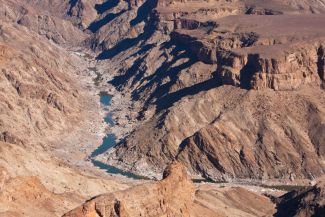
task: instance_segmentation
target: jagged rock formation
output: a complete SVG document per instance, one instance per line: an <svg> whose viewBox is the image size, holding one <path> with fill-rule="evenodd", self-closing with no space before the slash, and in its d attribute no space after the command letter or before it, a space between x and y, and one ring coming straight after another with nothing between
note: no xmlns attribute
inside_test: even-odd
<svg viewBox="0 0 325 217"><path fill-rule="evenodd" d="M221 188L205 185L195 188L188 176L184 167L177 162L172 165L168 166L163 175L164 179L154 183L147 183L122 191L98 196L84 203L84 204L64 215L64 217L110 217L114 216L118 217L139 216L153 217L164 216L176 216L184 217L189 216L198 217L202 216L211 217L222 217L231 216L235 217L244 216L270 216L274 213L274 208L270 200L266 197L239 187Z"/></svg>
<svg viewBox="0 0 325 217"><path fill-rule="evenodd" d="M148 183L131 188L121 192L117 192L97 197L88 201L83 205L64 215L64 217L79 217L83 216L94 217L101 216L106 217L110 217L114 216L119 217L144 216L170 216L189 217L191 212L194 195L194 187L186 172L186 169L180 164L175 163L169 166L164 173L164 179L156 183Z"/></svg>
<svg viewBox="0 0 325 217"><path fill-rule="evenodd" d="M270 216L274 211L273 204L264 196L239 188L198 187L194 197L194 188L180 165L172 166L171 175L162 181L148 183L122 191L131 184L106 180L84 169L83 165L93 141L80 139L80 134L86 137L104 126L98 114L99 103L91 103L99 98L88 83L81 83L83 72L91 71L89 66L96 66L95 74L99 77L97 84L100 89L111 89L107 82L121 92L121 101L130 101L130 105L123 107L113 100L112 105L116 116L124 108L130 113L119 116L114 129L131 127L115 149L99 157L103 161L148 176L160 176L163 168L174 160L181 161L192 175L200 175L219 180L246 179L312 179L324 173L325 98L324 91L324 32L323 28L325 5L323 0L256 1L252 0L212 0L208 1L126 0L107 1L97 0L30 0L26 1L0 0L0 163L1 167L0 188L0 216L58 216L95 194L109 193L95 198L66 215L99 215L132 216L143 215L210 216ZM96 63L82 53L89 48L98 54ZM86 125L88 129L74 134L87 120L95 123ZM69 139L76 144L83 142L88 145L70 146ZM70 168L75 164L82 168Z"/></svg>
<svg viewBox="0 0 325 217"><path fill-rule="evenodd" d="M193 173L224 180L248 178L261 179L275 178L280 179L288 179L313 178L324 173L323 153L324 141L323 136L324 93L320 85L324 79L324 32L321 27L324 19L324 1L269 1L149 1L129 3L122 1L110 8L97 19L96 24L103 24L94 29L94 36L86 42L95 50L99 52L98 59L102 60L102 68L111 72L106 78L110 80L111 74L116 75L111 81L104 77L126 96L125 100L133 100L132 111L121 123L137 121L137 126L132 125L129 135L121 141L114 150L99 158L103 161L143 174L160 175L162 166L175 159L181 160ZM104 64L109 61L110 67ZM117 24L122 27L117 30Z"/></svg>
<svg viewBox="0 0 325 217"><path fill-rule="evenodd" d="M277 217L285 216L292 217L320 217L324 216L325 210L325 184L324 180L320 180L315 186L299 191L290 192L278 198L277 213L274 215Z"/></svg>

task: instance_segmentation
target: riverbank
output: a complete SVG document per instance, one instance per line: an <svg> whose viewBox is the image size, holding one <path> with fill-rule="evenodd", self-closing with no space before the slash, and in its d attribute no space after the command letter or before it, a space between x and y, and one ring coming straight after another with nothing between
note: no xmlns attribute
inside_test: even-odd
<svg viewBox="0 0 325 217"><path fill-rule="evenodd" d="M111 125L107 122L113 121L110 117L107 121L108 108L101 103L101 92L111 91L103 83L98 80L99 73L95 71L97 62L92 54L79 51L71 51L71 55L73 55L80 59L80 70L75 77L75 80L78 84L80 88L78 94L82 96L83 102L79 102L84 106L80 117L79 124L61 134L60 138L56 137L48 137L49 144L53 144L53 156L57 157L61 163L79 171L82 175L111 180L116 180L131 186L139 182L139 181L125 177L126 176L110 173L109 173L104 169L93 165L91 158L92 153L102 145L103 139L111 130Z"/></svg>

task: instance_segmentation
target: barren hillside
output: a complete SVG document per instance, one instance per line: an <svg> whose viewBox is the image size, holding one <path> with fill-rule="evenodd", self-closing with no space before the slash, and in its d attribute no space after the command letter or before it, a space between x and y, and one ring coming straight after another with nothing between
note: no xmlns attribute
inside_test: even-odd
<svg viewBox="0 0 325 217"><path fill-rule="evenodd" d="M24 0L0 0L0 216L159 216L321 216L324 210L322 177L325 169L325 0L109 0ZM286 193L292 188L301 190Z"/></svg>

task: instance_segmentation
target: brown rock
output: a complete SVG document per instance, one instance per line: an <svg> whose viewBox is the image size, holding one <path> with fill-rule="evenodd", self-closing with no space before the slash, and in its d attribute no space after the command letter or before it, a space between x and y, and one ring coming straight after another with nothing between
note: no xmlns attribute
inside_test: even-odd
<svg viewBox="0 0 325 217"><path fill-rule="evenodd" d="M187 175L185 168L179 163L174 163L165 170L164 179L155 183L147 183L119 192L99 196L87 202L83 205L64 215L64 217L95 217L100 216L111 217L115 216L118 217L141 216L176 216L183 217L190 216L192 206L194 197L194 187Z"/></svg>
<svg viewBox="0 0 325 217"><path fill-rule="evenodd" d="M273 216L279 217L283 216L294 217L320 217L324 216L325 212L325 179L321 178L319 182L314 186L307 188L303 190L290 192L280 197L277 207L277 213Z"/></svg>

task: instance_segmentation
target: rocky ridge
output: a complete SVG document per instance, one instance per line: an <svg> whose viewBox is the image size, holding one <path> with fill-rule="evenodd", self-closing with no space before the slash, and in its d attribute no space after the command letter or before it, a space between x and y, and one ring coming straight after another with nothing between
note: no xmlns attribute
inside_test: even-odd
<svg viewBox="0 0 325 217"><path fill-rule="evenodd" d="M103 71L109 70L111 74L102 76L103 82L108 82L124 95L121 100L132 100L128 115L122 114L117 101L112 104L113 113L115 105L117 129L128 129L115 149L97 159L145 175L160 176L162 166L175 159L182 161L194 175L201 175L219 180L257 179L261 180L276 179L286 181L305 178L312 179L324 173L322 148L324 141L320 137L323 126L322 114L324 110L323 89L323 63L324 31L318 27L322 24L324 8L323 1L211 1L207 2L187 1L147 1L130 3L121 1L100 16L97 22L105 22L88 41L89 46L99 53L98 60L102 60L97 67ZM117 23L123 26L116 31ZM110 14L114 14L110 19L104 20Z"/></svg>
<svg viewBox="0 0 325 217"><path fill-rule="evenodd" d="M88 61L67 48L81 46L87 34L82 31L72 16L67 15L70 3L66 1L0 1L0 112L0 152L1 182L0 195L0 216L59 216L84 200L96 194L123 189L128 186L133 185L114 181L113 177L107 178L104 173L89 166L84 159L87 154L80 151L85 142L81 135L86 135L92 147L88 147L88 152L92 151L101 140L101 132L104 128L98 102L99 98L88 85L93 83L91 75L87 74ZM90 107L94 109L95 113L85 109ZM63 140L70 137L69 141ZM96 101L95 105L91 104Z"/></svg>
<svg viewBox="0 0 325 217"><path fill-rule="evenodd" d="M102 119L105 114L99 104L98 90L107 91L121 98L113 100L111 107L116 123L111 131L120 133L119 144L112 150L98 158L104 162L147 176L160 177L165 166L176 160L183 163L191 175L227 181L249 180L291 182L295 183L306 178L314 179L324 173L324 90L321 85L324 79L324 49L322 23L324 8L323 1L192 1L58 1L28 1L0 0L0 64L1 111L0 134L1 169L0 186L0 216L59 216L91 197L107 192L66 215L106 214L121 215L145 213L149 215L169 215L224 216L271 216L275 211L272 202L259 191L213 184L196 185L196 191L193 197L193 187L182 166L172 166L171 175L162 181L148 183L125 190L136 183L119 177L119 181L86 165L85 161L105 133ZM294 203L299 203L298 207L307 207L306 213L312 214L314 210L293 195ZM133 208L129 199L130 193L142 203ZM86 49L97 51L97 62L92 60ZM303 23L304 32L294 23L298 20ZM149 193L153 199L148 201L144 192ZM183 201L176 199L175 192L182 196ZM93 77L98 87L90 83ZM283 199L281 203L287 203L290 199ZM307 201L315 208L314 201ZM175 180L185 185L180 187ZM163 204L165 197L169 203ZM317 193L317 202L321 196Z"/></svg>
<svg viewBox="0 0 325 217"><path fill-rule="evenodd" d="M174 164L167 168L164 174L165 179L156 183L150 183L137 186L134 187L125 191L102 195L91 200L72 211L64 215L64 217L83 216L161 216L190 216L191 203L193 203L194 191L194 187L191 182L191 181L187 176L185 168L178 164Z"/></svg>
<svg viewBox="0 0 325 217"><path fill-rule="evenodd" d="M209 217L216 216L220 217L229 216L270 216L274 212L274 208L270 200L266 197L239 187L233 187L222 189L204 185L195 188L187 175L186 170L180 163L174 163L166 168L163 177L161 181L143 184L123 191L98 196L86 202L82 205L64 215L64 217L86 216L93 217L102 216L106 217L113 216L176 216L205 216ZM247 204L250 204L248 209Z"/></svg>

